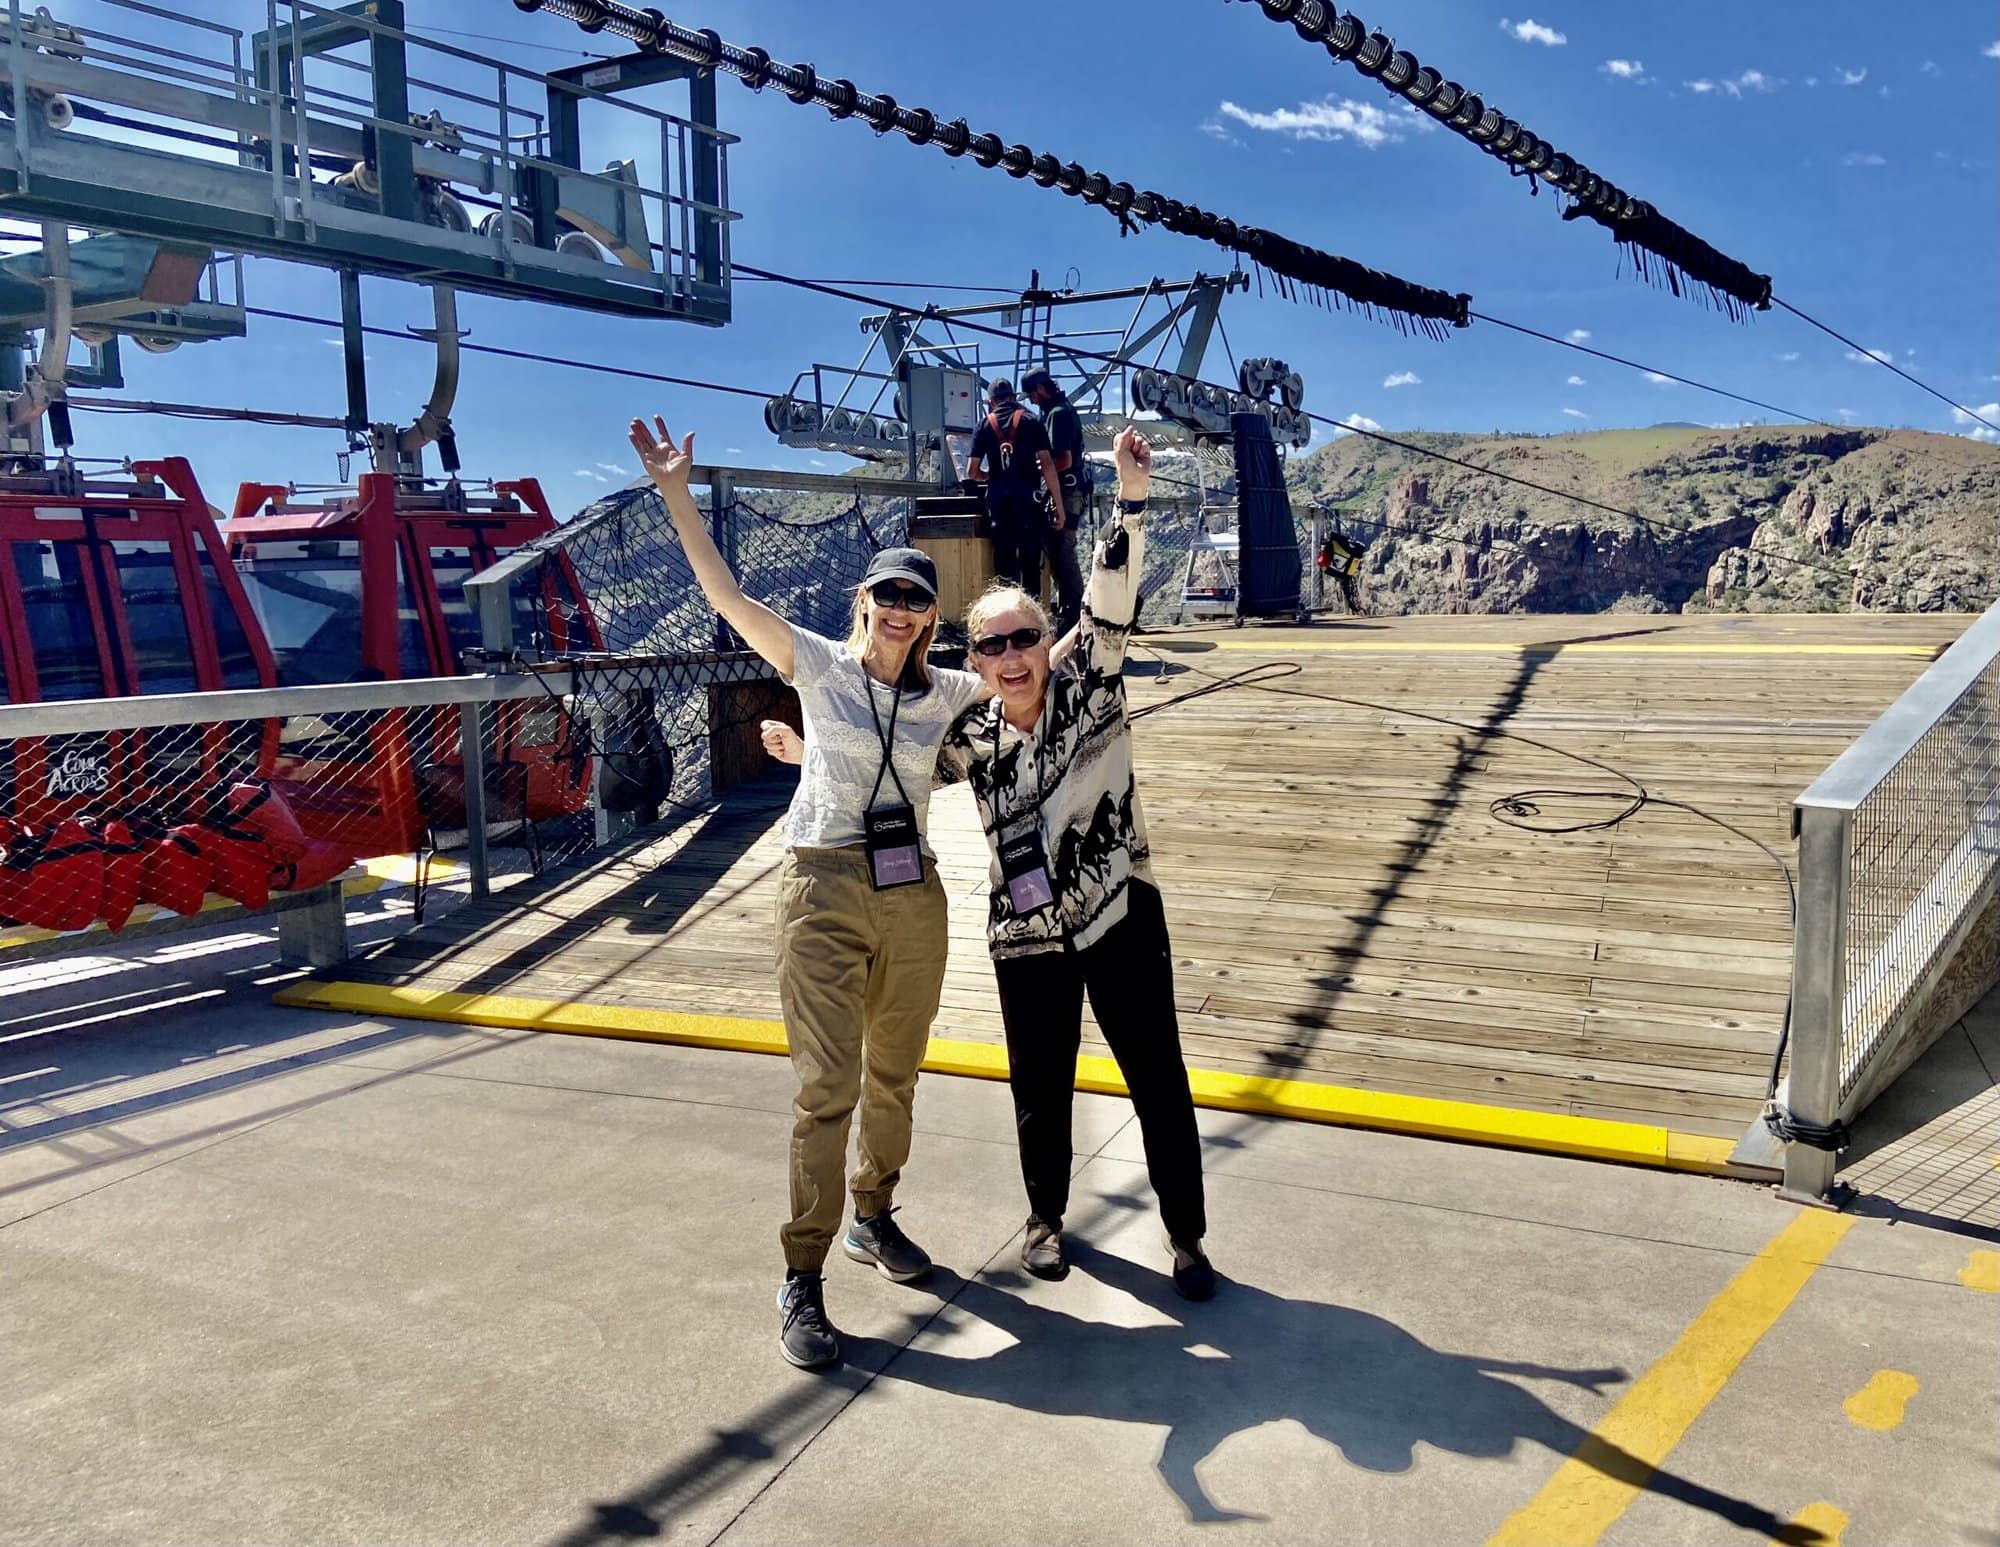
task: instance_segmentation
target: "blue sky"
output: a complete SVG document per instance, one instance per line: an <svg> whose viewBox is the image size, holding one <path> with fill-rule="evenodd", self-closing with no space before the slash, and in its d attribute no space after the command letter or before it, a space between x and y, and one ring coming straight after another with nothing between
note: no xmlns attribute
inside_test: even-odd
<svg viewBox="0 0 2000 1547"><path fill-rule="evenodd" d="M1002 25L986 11L899 1L716 0L664 7L677 19L1032 145L1425 283L1471 292L1479 309L1828 418L1953 430L1951 410L1780 313L1739 325L1619 275L1613 243L1458 138L1398 111L1388 94L1247 6L1206 0L1122 0L1024 8ZM1363 19L1724 250L1775 276L1778 293L1975 407L2000 400L1999 21L1991 5L1957 0L1900 8L1886 29L1880 9L1851 0L1608 6L1567 0L1366 0ZM1229 266L1220 249L1155 230L1125 239L1102 211L723 80L722 124L743 137L729 161L740 260L813 276L1019 286L1031 268L1096 289ZM1236 354L1281 354L1306 375L1308 408L1396 429L1556 431L1680 420L1735 422L1747 409L1478 324L1440 344L1254 294L1233 296L1223 314ZM850 465L838 456L783 451L763 428L759 402L470 357L455 417L468 474L541 477L565 512L631 467L621 425L640 408L698 429L704 458L767 466ZM461 308L474 340L777 390L810 363L858 356L857 307L764 284L741 283L732 326L716 331L467 297ZM340 356L314 330L253 318L250 338L127 361L133 396L340 412ZM186 452L220 505L240 478L330 480L337 435L93 415L80 421L83 454ZM448 39L544 69L606 43L498 0L409 0L413 24L508 40ZM374 407L408 417L429 385L424 348L383 339L371 345ZM253 304L333 313L332 273L258 260L248 267ZM373 323L428 322L426 297L412 286L376 280L364 292ZM188 11L247 29L262 24L262 0L190 0ZM676 87L647 99L676 111ZM1024 40L1060 19L1044 47Z"/></svg>

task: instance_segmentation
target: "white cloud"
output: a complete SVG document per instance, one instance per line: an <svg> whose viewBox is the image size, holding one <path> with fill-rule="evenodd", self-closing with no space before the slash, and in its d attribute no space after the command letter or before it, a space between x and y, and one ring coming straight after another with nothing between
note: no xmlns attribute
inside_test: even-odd
<svg viewBox="0 0 2000 1547"><path fill-rule="evenodd" d="M1815 88L1819 86L1821 80L1816 76L1807 76L1804 81L1805 85L1810 88Z"/></svg>
<svg viewBox="0 0 2000 1547"><path fill-rule="evenodd" d="M1866 363L1870 360L1881 363L1889 363L1893 358L1893 351L1877 348L1869 348L1865 352L1847 351L1844 358L1857 363Z"/></svg>
<svg viewBox="0 0 2000 1547"><path fill-rule="evenodd" d="M1654 371L1645 371L1644 376L1647 381L1656 385L1670 384L1674 380L1670 376Z"/></svg>
<svg viewBox="0 0 2000 1547"><path fill-rule="evenodd" d="M590 480L602 483L610 482L604 475L590 468L580 468L575 470L574 476L581 479Z"/></svg>
<svg viewBox="0 0 2000 1547"><path fill-rule="evenodd" d="M1599 69L1615 79L1641 81L1645 78L1643 62L1636 60L1615 58L1606 60Z"/></svg>
<svg viewBox="0 0 2000 1547"><path fill-rule="evenodd" d="M1578 386L1587 385L1586 379L1578 375L1571 374L1567 379L1566 385Z"/></svg>
<svg viewBox="0 0 2000 1547"><path fill-rule="evenodd" d="M1966 432L1969 438L1989 442L2000 442L2000 432L1979 424L1973 415L1962 409L1954 408L1952 416L1954 425L1971 426ZM1976 411L1977 417L2000 422L2000 401L1981 406Z"/></svg>
<svg viewBox="0 0 2000 1547"><path fill-rule="evenodd" d="M1402 111L1388 110L1372 103L1330 96L1317 102L1302 103L1296 108L1257 113L1226 100L1220 104L1220 113L1250 128L1284 135L1296 141L1336 142L1348 138L1371 149L1402 140L1410 131L1424 132L1435 128L1435 122L1402 103Z"/></svg>
<svg viewBox="0 0 2000 1547"><path fill-rule="evenodd" d="M1199 125L1201 132L1224 143L1235 146L1242 146L1244 142L1240 139L1226 126L1211 117Z"/></svg>
<svg viewBox="0 0 2000 1547"><path fill-rule="evenodd" d="M1589 418L1588 414L1582 411L1569 407L1565 407L1560 411L1565 415L1581 420L1585 420Z"/></svg>
<svg viewBox="0 0 2000 1547"><path fill-rule="evenodd" d="M1842 165L1850 167L1878 167L1887 165L1887 159L1879 154L1871 152L1853 152L1842 157Z"/></svg>
<svg viewBox="0 0 2000 1547"><path fill-rule="evenodd" d="M1780 362L1787 363L1796 362L1800 357L1799 353L1794 351L1779 354L1777 358Z"/></svg>
<svg viewBox="0 0 2000 1547"><path fill-rule="evenodd" d="M1394 388L1421 384L1422 379L1416 372L1407 370L1394 373L1385 378L1382 385L1386 388Z"/></svg>
<svg viewBox="0 0 2000 1547"><path fill-rule="evenodd" d="M1542 23L1529 19L1516 23L1503 18L1500 24L1501 28L1519 41L1547 46L1561 46L1567 42L1566 35Z"/></svg>
<svg viewBox="0 0 2000 1547"><path fill-rule="evenodd" d="M619 477L629 477L633 475L629 469L618 464L606 462L599 462L595 466L604 473Z"/></svg>
<svg viewBox="0 0 2000 1547"><path fill-rule="evenodd" d="M1982 51L1982 57L2000 59L2000 39L1989 45Z"/></svg>
<svg viewBox="0 0 2000 1547"><path fill-rule="evenodd" d="M1855 71L1851 71L1837 66L1836 73L1839 84L1843 86L1857 86L1866 80L1868 73L1867 66Z"/></svg>
<svg viewBox="0 0 2000 1547"><path fill-rule="evenodd" d="M723 448L727 454L743 454L743 448L731 446Z"/></svg>
<svg viewBox="0 0 2000 1547"><path fill-rule="evenodd" d="M1353 412L1340 422L1340 427L1336 427L1331 433L1331 438L1341 438L1354 430L1378 431L1382 428L1380 423L1358 412Z"/></svg>
<svg viewBox="0 0 2000 1547"><path fill-rule="evenodd" d="M1940 67L1935 60L1927 59L1920 64L1920 73L1929 76L1935 76L1941 73Z"/></svg>
<svg viewBox="0 0 2000 1547"><path fill-rule="evenodd" d="M1589 330L1580 328L1569 330L1566 336L1570 342L1579 343L1588 341L1592 336Z"/></svg>
<svg viewBox="0 0 2000 1547"><path fill-rule="evenodd" d="M1686 88L1697 95L1708 95L1719 91L1737 99L1750 94L1767 94L1781 88L1784 84L1783 79L1770 76L1759 70L1749 68L1736 77L1717 80L1701 79L1683 82ZM1817 78L1809 78L1809 84L1814 83Z"/></svg>
<svg viewBox="0 0 2000 1547"><path fill-rule="evenodd" d="M1857 418L1855 411L1849 408L1841 408L1836 411L1836 417L1845 423L1852 423Z"/></svg>

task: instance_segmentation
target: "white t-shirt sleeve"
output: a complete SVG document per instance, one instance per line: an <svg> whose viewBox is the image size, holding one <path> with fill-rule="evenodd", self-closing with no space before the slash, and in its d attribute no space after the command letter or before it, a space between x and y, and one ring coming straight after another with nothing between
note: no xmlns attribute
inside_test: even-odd
<svg viewBox="0 0 2000 1547"><path fill-rule="evenodd" d="M822 677L837 660L841 646L832 640L794 624L790 626L794 657L794 670L789 678L784 679L788 685L802 690L810 687Z"/></svg>
<svg viewBox="0 0 2000 1547"><path fill-rule="evenodd" d="M948 719L955 720L967 710L986 701L993 696L984 679L975 673L941 669L933 672L934 683L945 695L949 706Z"/></svg>

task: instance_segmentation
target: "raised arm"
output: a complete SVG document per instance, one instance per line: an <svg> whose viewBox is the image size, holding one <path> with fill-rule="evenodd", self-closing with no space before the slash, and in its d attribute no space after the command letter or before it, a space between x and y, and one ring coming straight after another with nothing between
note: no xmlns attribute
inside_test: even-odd
<svg viewBox="0 0 2000 1547"><path fill-rule="evenodd" d="M629 439L666 506L698 584L713 607L760 656L788 680L793 675L795 663L791 627L783 618L742 590L716 546L689 489L695 436L690 432L678 447L661 417L653 418L657 436L637 417L630 422Z"/></svg>
<svg viewBox="0 0 2000 1547"><path fill-rule="evenodd" d="M1085 603L1076 648L1083 650L1087 668L1112 677L1122 670L1129 635L1135 622L1143 545L1143 512L1126 513L1121 507L1097 548L1086 586ZM1152 452L1148 441L1130 426L1116 437L1113 447L1118 477L1118 498L1121 504L1143 502L1149 493Z"/></svg>

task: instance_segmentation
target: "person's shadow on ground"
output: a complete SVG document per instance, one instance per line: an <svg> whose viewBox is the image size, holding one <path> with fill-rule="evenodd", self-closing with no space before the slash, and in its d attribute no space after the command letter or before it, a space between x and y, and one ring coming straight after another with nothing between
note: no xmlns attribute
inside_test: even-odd
<svg viewBox="0 0 2000 1547"><path fill-rule="evenodd" d="M1512 1379L1554 1380L1596 1391L1627 1379L1620 1369L1567 1370L1436 1350L1384 1318L1333 1304L1285 1298L1244 1283L1226 1282L1215 1302L1194 1306L1178 1299L1167 1276L1072 1241L1074 1269L1129 1294L1172 1324L1129 1329L1088 1321L1006 1291L1011 1273L965 1282L932 1334L962 1316L978 1317L1017 1340L1002 1352L978 1358L849 1337L848 1358L893 1380L1034 1412L1158 1426L1168 1430L1156 1468L1195 1522L1263 1518L1222 1507L1209 1497L1196 1474L1201 1463L1232 1435L1288 1418L1339 1450L1352 1465L1390 1474L1410 1469L1419 1443L1468 1457L1501 1458L1525 1440L1563 1457L1577 1456L1608 1476L1686 1503L1767 1539L1809 1547L1825 1540L1819 1533L1641 1461L1566 1419Z"/></svg>

